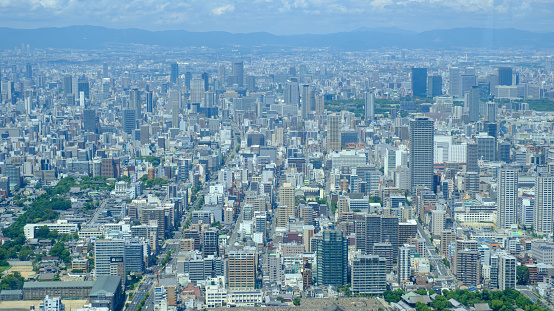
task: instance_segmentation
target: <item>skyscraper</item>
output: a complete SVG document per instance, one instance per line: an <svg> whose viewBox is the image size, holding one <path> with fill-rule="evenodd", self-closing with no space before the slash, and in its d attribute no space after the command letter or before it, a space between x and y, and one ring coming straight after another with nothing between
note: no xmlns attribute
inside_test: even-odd
<svg viewBox="0 0 554 311"><path fill-rule="evenodd" d="M302 86L302 101L301 105L302 117L303 120L307 120L310 116L311 112L311 102L310 97L311 99L312 91L310 85L306 84L305 84L303 85Z"/></svg>
<svg viewBox="0 0 554 311"><path fill-rule="evenodd" d="M511 86L513 83L512 79L513 71L512 73L512 68L508 67L499 67L498 70L498 85L500 85Z"/></svg>
<svg viewBox="0 0 554 311"><path fill-rule="evenodd" d="M457 267L456 272L456 278L466 286L475 286L481 284L481 266L480 253L476 250L463 249L463 250L457 251L456 256Z"/></svg>
<svg viewBox="0 0 554 311"><path fill-rule="evenodd" d="M335 114L331 114L333 115L328 115L328 119L327 144L327 152L337 151L341 151L341 145L340 122L340 116Z"/></svg>
<svg viewBox="0 0 554 311"><path fill-rule="evenodd" d="M131 134L134 129L136 129L136 110L134 109L127 109L123 110L123 120L122 124L124 132Z"/></svg>
<svg viewBox="0 0 554 311"><path fill-rule="evenodd" d="M410 143L410 168L411 188L413 192L417 186L425 186L432 190L434 182L433 180L434 132L434 122L427 117L416 117L416 119L410 121Z"/></svg>
<svg viewBox="0 0 554 311"><path fill-rule="evenodd" d="M170 67L171 72L170 73L170 82L172 83L176 83L179 75L179 67L177 63L172 63Z"/></svg>
<svg viewBox="0 0 554 311"><path fill-rule="evenodd" d="M427 95L427 68L412 68L411 84L412 88L412 92L414 97L426 97Z"/></svg>
<svg viewBox="0 0 554 311"><path fill-rule="evenodd" d="M238 87L241 88L244 86L244 63L243 61L239 61L237 62L233 62L232 65L232 73L236 80Z"/></svg>
<svg viewBox="0 0 554 311"><path fill-rule="evenodd" d="M449 70L449 95L456 97L460 97L463 95L462 92L461 69L457 67L451 67Z"/></svg>
<svg viewBox="0 0 554 311"><path fill-rule="evenodd" d="M147 93L146 91L146 104L147 112L152 113L154 109L153 104L153 93L152 91L148 91Z"/></svg>
<svg viewBox="0 0 554 311"><path fill-rule="evenodd" d="M200 79L192 79L190 89L190 93L191 103L201 104L203 96L205 91L204 88L204 80Z"/></svg>
<svg viewBox="0 0 554 311"><path fill-rule="evenodd" d="M347 275L348 271L348 240L343 235L342 231L332 230L325 230L321 239L317 240L317 269L316 276L318 285L325 285L342 286L348 283Z"/></svg>
<svg viewBox="0 0 554 311"><path fill-rule="evenodd" d="M72 94L72 76L68 74L64 76L63 85L63 90L65 94Z"/></svg>
<svg viewBox="0 0 554 311"><path fill-rule="evenodd" d="M133 88L130 92L130 96L129 109L133 109L137 112L136 113L135 115L136 119L141 119L142 114L141 111L141 96L140 92L137 88Z"/></svg>
<svg viewBox="0 0 554 311"><path fill-rule="evenodd" d="M245 288L254 289L255 285L256 277L256 255L254 252L242 251L231 251L228 256L228 283L230 288Z"/></svg>
<svg viewBox="0 0 554 311"><path fill-rule="evenodd" d="M202 79L204 83L204 91L208 91L209 89L209 74L207 72L203 72L201 76Z"/></svg>
<svg viewBox="0 0 554 311"><path fill-rule="evenodd" d="M512 168L506 167L499 170L497 178L498 186L498 196L497 201L498 205L497 228L500 229L510 229L512 225L517 225L517 214L518 192L518 171Z"/></svg>
<svg viewBox="0 0 554 311"><path fill-rule="evenodd" d="M173 90L169 92L169 94L168 99L171 111L172 117L172 127L176 129L179 125L179 115L181 103L181 93L178 91Z"/></svg>
<svg viewBox="0 0 554 311"><path fill-rule="evenodd" d="M125 244L124 240L120 239L101 239L95 241L95 248L94 252L95 256L95 276L107 276L111 275L110 273L111 257L124 257L124 248Z"/></svg>
<svg viewBox="0 0 554 311"><path fill-rule="evenodd" d="M479 87L477 86L472 86L469 90L468 96L467 99L468 103L467 105L469 113L469 121L472 122L478 122L479 120L479 112L480 94Z"/></svg>
<svg viewBox="0 0 554 311"><path fill-rule="evenodd" d="M499 256L498 265L498 289L502 291L508 288L512 289L516 289L517 265L517 261L515 257L511 255L507 254L503 254Z"/></svg>
<svg viewBox="0 0 554 311"><path fill-rule="evenodd" d="M292 105L296 105L294 106L299 107L300 101L299 86L298 82L287 82L285 86L284 94L284 98L285 104Z"/></svg>
<svg viewBox="0 0 554 311"><path fill-rule="evenodd" d="M365 117L366 123L374 119L375 115L375 94L372 92L366 92L365 95Z"/></svg>
<svg viewBox="0 0 554 311"><path fill-rule="evenodd" d="M103 72L102 77L104 78L108 78L109 76L108 65L107 63L103 63Z"/></svg>
<svg viewBox="0 0 554 311"><path fill-rule="evenodd" d="M382 294L386 289L386 259L375 255L359 255L352 260L352 292L358 293L377 294Z"/></svg>
<svg viewBox="0 0 554 311"><path fill-rule="evenodd" d="M32 80L33 78L33 74L32 65L29 63L27 63L25 67L26 68L25 77L27 79Z"/></svg>
<svg viewBox="0 0 554 311"><path fill-rule="evenodd" d="M97 123L96 110L94 109L84 109L83 112L83 129L87 132L91 132L96 133L97 131Z"/></svg>
<svg viewBox="0 0 554 311"><path fill-rule="evenodd" d="M546 235L553 233L554 201L554 176L549 173L538 173L535 185L535 201L533 213L534 217L533 216L534 221L533 226L534 230L539 234Z"/></svg>
<svg viewBox="0 0 554 311"><path fill-rule="evenodd" d="M277 222L277 226L282 227L286 226L287 223L290 216L295 216L296 212L294 187L292 187L290 183L285 183L279 188L278 199L279 203L278 210Z"/></svg>
<svg viewBox="0 0 554 311"><path fill-rule="evenodd" d="M410 280L412 275L411 270L411 258L415 253L415 246L406 244L399 248L398 271L398 282L400 283L405 280Z"/></svg>
<svg viewBox="0 0 554 311"><path fill-rule="evenodd" d="M427 84L427 96L428 98L432 98L436 96L441 96L442 94L442 77L439 75L433 75L428 77Z"/></svg>

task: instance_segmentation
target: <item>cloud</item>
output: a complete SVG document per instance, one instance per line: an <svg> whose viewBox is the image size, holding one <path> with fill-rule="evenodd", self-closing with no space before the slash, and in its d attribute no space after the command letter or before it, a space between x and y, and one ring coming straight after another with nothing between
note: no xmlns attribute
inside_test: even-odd
<svg viewBox="0 0 554 311"><path fill-rule="evenodd" d="M227 4L229 5L224 5L213 9L212 12L213 15L217 16L232 12L235 10L235 6L232 4Z"/></svg>
<svg viewBox="0 0 554 311"><path fill-rule="evenodd" d="M30 28L89 24L121 28L134 27L155 30L180 28L193 31L224 30L235 32L249 32L254 29L276 33L317 33L346 31L361 27L387 27L394 26L417 31L440 28L493 26L499 28L506 28L510 27L546 31L554 31L554 21L549 17L554 9L554 0L354 0L153 0L0 0L0 26L19 28Z"/></svg>

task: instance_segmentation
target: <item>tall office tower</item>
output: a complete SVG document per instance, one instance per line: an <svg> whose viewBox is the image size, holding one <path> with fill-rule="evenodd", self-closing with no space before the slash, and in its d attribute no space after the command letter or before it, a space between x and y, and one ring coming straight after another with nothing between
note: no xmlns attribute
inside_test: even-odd
<svg viewBox="0 0 554 311"><path fill-rule="evenodd" d="M172 83L176 83L179 75L179 67L177 63L172 63L170 66L170 82Z"/></svg>
<svg viewBox="0 0 554 311"><path fill-rule="evenodd" d="M220 83L224 83L226 80L226 72L225 65L221 64L218 68L218 78L220 82Z"/></svg>
<svg viewBox="0 0 554 311"><path fill-rule="evenodd" d="M323 116L324 114L324 97L320 95L316 95L315 98L316 111L315 112L317 116Z"/></svg>
<svg viewBox="0 0 554 311"><path fill-rule="evenodd" d="M356 221L355 227L356 237L356 245L357 249L361 250L362 254L373 254L375 244L382 243L391 243L393 254L393 263L397 261L399 242L399 224L398 217L394 216L385 216L373 214L366 215L361 219Z"/></svg>
<svg viewBox="0 0 554 311"><path fill-rule="evenodd" d="M300 103L299 85L298 82L287 82L285 86L284 94L284 98L285 104L291 105L295 105L295 107L299 107Z"/></svg>
<svg viewBox="0 0 554 311"><path fill-rule="evenodd" d="M190 90L191 86L191 81L193 77L191 72L186 72L185 75L185 88L186 86L187 90Z"/></svg>
<svg viewBox="0 0 554 311"><path fill-rule="evenodd" d="M475 75L471 75L466 74L462 75L461 76L461 96L463 97L466 93L470 91L470 90L473 86L477 86L476 78Z"/></svg>
<svg viewBox="0 0 554 311"><path fill-rule="evenodd" d="M301 105L302 117L303 120L308 120L310 117L311 112L312 114L311 107L311 97L313 94L312 90L310 85L306 84L302 85L302 101Z"/></svg>
<svg viewBox="0 0 554 311"><path fill-rule="evenodd" d="M204 91L209 91L209 74L207 72L203 72L201 76L202 81L203 79L204 85Z"/></svg>
<svg viewBox="0 0 554 311"><path fill-rule="evenodd" d="M351 291L355 293L378 294L382 294L386 289L386 259L375 255L357 255L352 261L352 287Z"/></svg>
<svg viewBox="0 0 554 311"><path fill-rule="evenodd" d="M72 94L72 76L68 74L64 76L63 85L63 90L65 94Z"/></svg>
<svg viewBox="0 0 554 311"><path fill-rule="evenodd" d="M514 256L507 254L501 254L498 259L498 290L504 290L508 288L512 289L516 289L517 264L517 260Z"/></svg>
<svg viewBox="0 0 554 311"><path fill-rule="evenodd" d="M102 77L104 78L108 78L109 76L108 65L105 61L103 64L103 72Z"/></svg>
<svg viewBox="0 0 554 311"><path fill-rule="evenodd" d="M498 186L498 197L497 202L498 206L497 225L497 229L511 229L511 225L517 225L517 213L518 191L518 171L515 169L506 167L499 170L497 178Z"/></svg>
<svg viewBox="0 0 554 311"><path fill-rule="evenodd" d="M463 285L468 286L478 286L481 282L481 264L480 255L479 251L475 250L464 249L464 250L457 251L456 260L457 266L456 273L456 277L458 281L463 283Z"/></svg>
<svg viewBox="0 0 554 311"><path fill-rule="evenodd" d="M219 236L216 230L207 230L203 232L202 237L202 254L205 259L208 255L212 255L216 257L218 256L218 249L219 251L218 242Z"/></svg>
<svg viewBox="0 0 554 311"><path fill-rule="evenodd" d="M153 113L154 108L153 105L153 92L151 91L147 91L145 95L146 95L146 104L147 112L152 113Z"/></svg>
<svg viewBox="0 0 554 311"><path fill-rule="evenodd" d="M25 77L27 79L32 80L33 78L33 74L32 65L29 63L27 63L25 67L26 68Z"/></svg>
<svg viewBox="0 0 554 311"><path fill-rule="evenodd" d="M255 252L241 251L230 251L228 257L228 269L227 271L229 287L233 289L254 289L255 287L256 279L257 261Z"/></svg>
<svg viewBox="0 0 554 311"><path fill-rule="evenodd" d="M165 208L159 208L153 207L155 208L146 208L142 209L141 213L140 218L142 224L150 224L151 221L155 221L157 224L157 240L161 240L165 239L167 232L169 229L167 225L165 214Z"/></svg>
<svg viewBox="0 0 554 311"><path fill-rule="evenodd" d="M294 187L292 187L290 183L284 183L279 189L278 197L279 205L278 207L277 224L278 227L285 227L288 222L290 216L295 216L296 212Z"/></svg>
<svg viewBox="0 0 554 311"><path fill-rule="evenodd" d="M111 257L120 257L124 258L124 249L125 241L122 239L100 239L95 241L94 245L95 249L94 253L95 255L94 262L95 260L95 276L107 276L111 275L110 270Z"/></svg>
<svg viewBox="0 0 554 311"><path fill-rule="evenodd" d="M137 273L143 273L145 269L144 254L145 243L140 241L138 238L133 238L125 241L124 248L124 260L125 272L129 271Z"/></svg>
<svg viewBox="0 0 554 311"><path fill-rule="evenodd" d="M171 90L168 95L169 107L170 105L172 116L172 127L176 129L179 125L179 115L181 104L181 94L180 92L175 90Z"/></svg>
<svg viewBox="0 0 554 311"><path fill-rule="evenodd" d="M539 234L546 235L553 233L554 201L554 176L549 173L538 173L536 178L535 189L535 202L533 210L534 219L533 226L534 230Z"/></svg>
<svg viewBox="0 0 554 311"><path fill-rule="evenodd" d="M478 85L480 92L480 100L484 101L488 100L491 93L490 90L491 90L490 86L490 82L487 80L479 80L477 85Z"/></svg>
<svg viewBox="0 0 554 311"><path fill-rule="evenodd" d="M414 97L426 97L427 95L427 68L412 68L411 75L411 82L412 92Z"/></svg>
<svg viewBox="0 0 554 311"><path fill-rule="evenodd" d="M369 121L374 119L375 115L375 94L372 92L366 92L365 95L365 119L367 124Z"/></svg>
<svg viewBox="0 0 554 311"><path fill-rule="evenodd" d="M196 104L200 104L202 101L203 96L205 91L204 88L204 80L200 79L192 79L190 89L191 99L191 103Z"/></svg>
<svg viewBox="0 0 554 311"><path fill-rule="evenodd" d="M348 283L348 240L343 235L342 231L332 230L325 230L321 239L317 240L317 251L316 255L317 259L317 269L316 276L318 285L332 285L337 287L342 286Z"/></svg>
<svg viewBox="0 0 554 311"><path fill-rule="evenodd" d="M439 75L433 75L428 77L427 84L427 98L431 98L442 95L442 77Z"/></svg>
<svg viewBox="0 0 554 311"><path fill-rule="evenodd" d="M513 82L513 73L512 68L508 67L499 67L498 70L498 85L512 86Z"/></svg>
<svg viewBox="0 0 554 311"><path fill-rule="evenodd" d="M246 76L246 87L249 92L253 92L256 91L256 77L254 76L248 75L250 76Z"/></svg>
<svg viewBox="0 0 554 311"><path fill-rule="evenodd" d="M469 112L469 121L472 122L478 122L479 120L479 110L480 98L480 94L478 86L472 86L469 91L467 99L468 103L467 105Z"/></svg>
<svg viewBox="0 0 554 311"><path fill-rule="evenodd" d="M448 251L448 247L450 243L456 240L456 233L452 230L445 230L441 233L440 242L440 250L443 255L446 255Z"/></svg>
<svg viewBox="0 0 554 311"><path fill-rule="evenodd" d="M410 143L410 169L411 187L412 193L415 193L415 188L419 186L425 186L432 190L434 182L433 180L434 132L434 122L427 117L416 117L416 119L410 121Z"/></svg>
<svg viewBox="0 0 554 311"><path fill-rule="evenodd" d="M86 99L89 99L89 82L86 80L78 80L78 89L76 94L78 95L82 92L83 92Z"/></svg>
<svg viewBox="0 0 554 311"><path fill-rule="evenodd" d="M135 114L136 119L141 119L142 114L141 111L141 95L139 90L135 88L130 91L130 96L129 109L134 109L136 112L136 116Z"/></svg>
<svg viewBox="0 0 554 311"><path fill-rule="evenodd" d="M486 115L487 119L487 122L494 123L496 122L497 110L497 104L493 102L488 102L486 107L487 107Z"/></svg>
<svg viewBox="0 0 554 311"><path fill-rule="evenodd" d="M329 153L333 151L341 151L341 144L340 121L340 115L334 114L330 114L332 115L328 115L327 122L327 152Z"/></svg>
<svg viewBox="0 0 554 311"><path fill-rule="evenodd" d="M477 145L477 154L478 160L491 161L495 161L496 155L496 148L495 137L487 135L486 133L481 133L476 137Z"/></svg>
<svg viewBox="0 0 554 311"><path fill-rule="evenodd" d="M88 132L97 133L98 123L96 115L96 110L94 109L84 109L83 112L83 128L85 132Z"/></svg>
<svg viewBox="0 0 554 311"><path fill-rule="evenodd" d="M19 166L11 165L7 165L3 167L2 173L3 175L8 177L9 179L9 184L14 185L14 189L17 190L21 187L21 170Z"/></svg>
<svg viewBox="0 0 554 311"><path fill-rule="evenodd" d="M461 69L457 67L451 67L449 70L449 95L456 97L462 97L462 88L461 73Z"/></svg>
<svg viewBox="0 0 554 311"><path fill-rule="evenodd" d="M123 120L122 124L124 132L129 133L127 134L132 134L132 131L136 129L136 110L132 109L127 109L123 110Z"/></svg>
<svg viewBox="0 0 554 311"><path fill-rule="evenodd" d="M147 124L145 124L140 126L140 140L141 144L148 144L150 140L150 126Z"/></svg>
<svg viewBox="0 0 554 311"><path fill-rule="evenodd" d="M244 63L243 61L239 61L237 62L233 62L232 65L232 75L235 77L238 87L241 88L244 86Z"/></svg>
<svg viewBox="0 0 554 311"><path fill-rule="evenodd" d="M410 280L412 275L411 266L411 258L416 252L416 248L412 245L405 244L399 248L398 271L398 282L400 283L405 280Z"/></svg>

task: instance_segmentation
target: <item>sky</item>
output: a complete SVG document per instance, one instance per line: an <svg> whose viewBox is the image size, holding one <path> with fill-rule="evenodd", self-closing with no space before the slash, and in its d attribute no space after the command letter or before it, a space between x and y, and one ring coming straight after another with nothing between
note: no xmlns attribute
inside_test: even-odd
<svg viewBox="0 0 554 311"><path fill-rule="evenodd" d="M235 33L264 32L280 34L332 33L353 30L359 28L395 27L418 32L429 30L463 27L513 28L543 32L554 32L554 0L0 0L0 27L25 28L60 27L75 25L92 25L113 28L137 28L151 30L226 31Z"/></svg>

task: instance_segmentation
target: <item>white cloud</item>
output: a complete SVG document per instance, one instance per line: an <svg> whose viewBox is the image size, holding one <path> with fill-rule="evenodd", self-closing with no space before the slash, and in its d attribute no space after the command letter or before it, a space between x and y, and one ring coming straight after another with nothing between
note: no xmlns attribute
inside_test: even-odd
<svg viewBox="0 0 554 311"><path fill-rule="evenodd" d="M217 16L232 12L235 10L235 6L232 4L227 4L229 5L225 5L215 8L212 10L212 14Z"/></svg>

